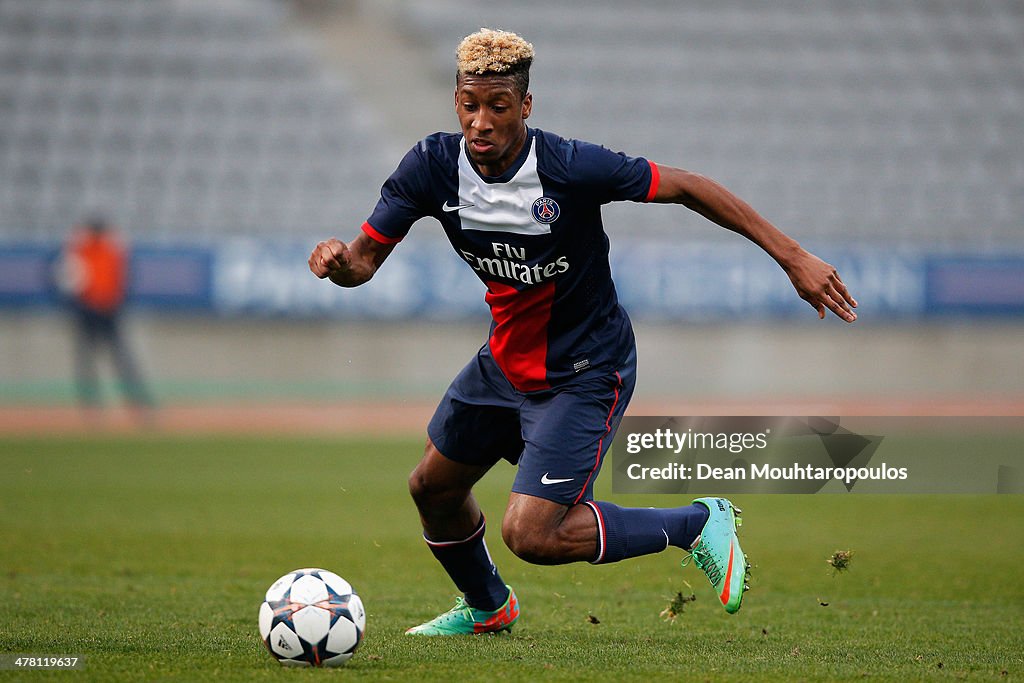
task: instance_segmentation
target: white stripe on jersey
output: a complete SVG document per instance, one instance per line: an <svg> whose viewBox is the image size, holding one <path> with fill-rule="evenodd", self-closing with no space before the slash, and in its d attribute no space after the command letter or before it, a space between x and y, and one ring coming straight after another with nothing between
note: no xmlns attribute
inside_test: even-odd
<svg viewBox="0 0 1024 683"><path fill-rule="evenodd" d="M551 225L535 222L532 212L534 202L543 196L543 188L537 171L536 136L533 136L527 159L512 179L506 183L487 183L482 180L469 161L464 144L460 144L458 205L473 204L459 212L462 229L530 235L551 234Z"/></svg>

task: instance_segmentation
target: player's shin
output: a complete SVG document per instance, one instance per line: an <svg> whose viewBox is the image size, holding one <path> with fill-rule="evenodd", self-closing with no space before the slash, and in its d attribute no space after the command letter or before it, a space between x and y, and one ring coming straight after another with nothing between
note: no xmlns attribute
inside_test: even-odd
<svg viewBox="0 0 1024 683"><path fill-rule="evenodd" d="M479 525L470 536L464 539L452 541L436 541L423 536L435 557L442 565L459 590L464 593L466 602L471 606L479 610L494 611L504 604L508 597L509 592L490 556L484 539L486 526L484 518L481 514Z"/></svg>
<svg viewBox="0 0 1024 683"><path fill-rule="evenodd" d="M659 552L670 546L688 548L700 532L708 518L708 511L702 506L694 505L678 508L625 508L606 502L589 501L585 504L593 510L597 524L598 542L597 553L592 563L607 563Z"/></svg>

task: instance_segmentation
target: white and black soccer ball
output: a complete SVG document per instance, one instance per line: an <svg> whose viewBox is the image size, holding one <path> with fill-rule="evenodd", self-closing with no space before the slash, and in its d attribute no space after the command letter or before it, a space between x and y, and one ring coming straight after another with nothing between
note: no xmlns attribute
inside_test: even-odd
<svg viewBox="0 0 1024 683"><path fill-rule="evenodd" d="M306 568L290 572L274 582L267 591L259 612L259 631L264 644L268 650L283 666L340 666L346 663L361 643L364 635L366 616L361 599L346 580L332 572L316 568Z"/></svg>

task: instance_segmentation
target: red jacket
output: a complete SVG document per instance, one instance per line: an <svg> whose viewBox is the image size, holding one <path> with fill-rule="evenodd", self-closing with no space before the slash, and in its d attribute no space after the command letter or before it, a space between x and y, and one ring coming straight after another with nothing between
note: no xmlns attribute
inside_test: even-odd
<svg viewBox="0 0 1024 683"><path fill-rule="evenodd" d="M106 232L98 233L88 230L80 230L72 236L67 253L68 266L74 270L72 278L74 295L82 305L97 312L110 313L116 311L124 301L127 285L127 258L124 248L114 236Z"/></svg>

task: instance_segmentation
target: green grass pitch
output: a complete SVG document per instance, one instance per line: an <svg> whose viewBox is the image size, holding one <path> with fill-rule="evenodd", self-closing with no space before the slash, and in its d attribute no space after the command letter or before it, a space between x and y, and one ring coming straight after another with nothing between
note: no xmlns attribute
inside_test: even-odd
<svg viewBox="0 0 1024 683"><path fill-rule="evenodd" d="M405 638L403 630L451 606L454 590L423 544L405 481L421 450L419 441L264 438L154 437L0 438L0 653L84 655L85 669L75 672L0 672L0 679L243 681L310 679L323 676L378 680L740 680L931 679L1012 680L1024 673L1023 496L736 496L745 516L741 537L753 564L752 589L738 615L725 615L701 573L679 567L680 551L609 566L531 567L510 555L500 540L499 521L514 470L502 463L479 485L478 495L491 522L487 540L495 560L520 597L524 614L512 635L442 640ZM348 666L340 671L285 671L263 650L255 629L262 593L277 576L304 565L328 568L352 581L368 609L368 638ZM661 506L677 502L665 496L611 496L605 480L597 493L625 505ZM697 595L672 623L658 615L679 590ZM826 562L837 549L855 551L848 570L835 575Z"/></svg>

